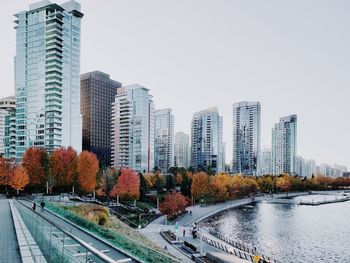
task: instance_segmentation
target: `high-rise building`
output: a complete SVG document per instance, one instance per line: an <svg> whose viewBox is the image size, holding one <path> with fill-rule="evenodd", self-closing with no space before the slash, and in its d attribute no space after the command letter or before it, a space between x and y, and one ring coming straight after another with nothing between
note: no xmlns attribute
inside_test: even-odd
<svg viewBox="0 0 350 263"><path fill-rule="evenodd" d="M174 166L174 116L171 109L167 108L168 109L155 110L155 136L154 149L155 157L154 159L155 165L161 172L166 173L169 169L169 168Z"/></svg>
<svg viewBox="0 0 350 263"><path fill-rule="evenodd" d="M214 107L209 109L198 112L193 115L192 123L191 128L191 166L196 170L207 170L216 173L223 171L222 162L223 125L223 121L222 116L220 116L216 107Z"/></svg>
<svg viewBox="0 0 350 263"><path fill-rule="evenodd" d="M183 167L187 169L190 165L190 150L189 135L184 133L185 132L177 132L175 136L175 166L178 167Z"/></svg>
<svg viewBox="0 0 350 263"><path fill-rule="evenodd" d="M271 149L269 148L264 148L261 153L261 175L270 175L271 173Z"/></svg>
<svg viewBox="0 0 350 263"><path fill-rule="evenodd" d="M0 101L0 156L4 155L5 153L5 134L6 118L10 113L11 112L15 110L15 98L14 96L10 96L10 97L1 98Z"/></svg>
<svg viewBox="0 0 350 263"><path fill-rule="evenodd" d="M117 168L131 168L137 171L144 172L144 171L149 172L153 170L154 166L154 110L153 97L149 94L149 90L146 88L137 84L136 84L118 88L116 97L112 107L112 120L111 143L111 164Z"/></svg>
<svg viewBox="0 0 350 263"><path fill-rule="evenodd" d="M25 150L29 147L46 147L49 152L55 148L71 146L79 152L82 147L82 120L80 112L80 22L83 15L80 11L80 4L72 0L60 5L47 1L43 1L29 5L29 10L20 12L15 15L16 42L15 73L16 117L16 160L20 161Z"/></svg>
<svg viewBox="0 0 350 263"><path fill-rule="evenodd" d="M310 159L305 161L305 165L304 167L302 176L307 177L312 177L312 175L316 175L316 171L317 167L315 160Z"/></svg>
<svg viewBox="0 0 350 263"><path fill-rule="evenodd" d="M223 142L222 145L222 171L224 171L225 173L226 169L226 142Z"/></svg>
<svg viewBox="0 0 350 263"><path fill-rule="evenodd" d="M83 150L87 150L95 153L102 166L109 166L111 158L111 120L112 104L117 94L117 88L121 87L121 83L111 79L108 74L98 71L95 71L87 73L81 75L81 108L83 124L83 139L82 144Z"/></svg>
<svg viewBox="0 0 350 263"><path fill-rule="evenodd" d="M272 130L272 173L275 175L279 175L285 173L296 175L296 163L297 141L297 115L291 115L284 117L280 118L280 122L275 124L274 128Z"/></svg>
<svg viewBox="0 0 350 263"><path fill-rule="evenodd" d="M244 102L233 103L233 156L232 167L233 173L241 173L245 175L260 175L261 171L260 170L260 148L261 126L261 106L260 102Z"/></svg>
<svg viewBox="0 0 350 263"><path fill-rule="evenodd" d="M296 156L295 163L295 175L302 176L304 176L306 164L305 159L301 156Z"/></svg>

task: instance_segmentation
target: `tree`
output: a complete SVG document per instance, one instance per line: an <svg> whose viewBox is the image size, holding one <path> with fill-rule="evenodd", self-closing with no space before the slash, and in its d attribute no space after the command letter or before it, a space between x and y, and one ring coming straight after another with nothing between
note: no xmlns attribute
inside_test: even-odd
<svg viewBox="0 0 350 263"><path fill-rule="evenodd" d="M4 186L9 185L14 169L13 164L10 160L2 157L0 157L0 187L1 185Z"/></svg>
<svg viewBox="0 0 350 263"><path fill-rule="evenodd" d="M78 184L80 189L84 192L90 192L94 190L96 186L96 184L97 174L99 169L99 165L98 160L95 154L87 151L82 151L79 156L78 163L77 171L78 173Z"/></svg>
<svg viewBox="0 0 350 263"><path fill-rule="evenodd" d="M114 198L119 195L122 199L131 200L135 199L139 199L140 195L140 179L137 173L134 171L130 169L122 169L121 171L121 175L118 177L116 185L113 188L110 193L110 197Z"/></svg>
<svg viewBox="0 0 350 263"><path fill-rule="evenodd" d="M281 191L288 193L289 190L290 192L291 187L291 183L289 177L289 175L285 175L287 174L283 175L283 176L278 178L276 182L276 187Z"/></svg>
<svg viewBox="0 0 350 263"><path fill-rule="evenodd" d="M68 187L72 186L76 179L77 170L78 162L78 157L76 151L71 147L66 148L60 148L56 149L52 152L50 160L51 166L51 172L53 184L59 187Z"/></svg>
<svg viewBox="0 0 350 263"><path fill-rule="evenodd" d="M181 193L185 196L190 197L191 195L192 176L192 173L190 172L185 173L187 174L182 174L182 179L183 179L180 186Z"/></svg>
<svg viewBox="0 0 350 263"><path fill-rule="evenodd" d="M165 177L165 183L166 181L165 185L167 190L170 190L174 188L176 183L175 176L172 174L166 174Z"/></svg>
<svg viewBox="0 0 350 263"><path fill-rule="evenodd" d="M230 180L229 176L226 174L223 173L219 174L215 175L217 176L212 176L210 182L210 191L212 195L215 199L217 201L223 201L227 199L228 199L228 188Z"/></svg>
<svg viewBox="0 0 350 263"><path fill-rule="evenodd" d="M172 218L175 215L184 211L188 203L188 201L185 196L178 192L172 191L171 193L167 193L165 197L163 202L160 204L160 208L159 208L162 213L167 215L168 218Z"/></svg>
<svg viewBox="0 0 350 263"><path fill-rule="evenodd" d="M26 186L29 184L30 180L28 175L25 169L21 166L17 166L15 169L13 174L10 180L10 186L17 191L17 195L20 193L18 192L24 190L25 186Z"/></svg>
<svg viewBox="0 0 350 263"><path fill-rule="evenodd" d="M148 188L145 178L142 173L139 173L140 183L140 200L144 200L149 189Z"/></svg>
<svg viewBox="0 0 350 263"><path fill-rule="evenodd" d="M191 188L191 192L192 196L195 200L199 200L205 197L209 192L209 177L206 173L202 172L198 172L193 175L193 178Z"/></svg>
<svg viewBox="0 0 350 263"><path fill-rule="evenodd" d="M270 176L262 176L264 177L259 177L257 180L259 186L261 190L261 191L266 192L272 192L274 187L274 185L273 181Z"/></svg>
<svg viewBox="0 0 350 263"><path fill-rule="evenodd" d="M183 178L182 174L178 173L177 174L175 180L176 178L176 183L179 187L180 186L183 180Z"/></svg>
<svg viewBox="0 0 350 263"><path fill-rule="evenodd" d="M23 160L22 164L28 174L28 175L30 179L30 186L36 187L39 186L44 186L47 178L47 176L49 169L49 162L48 155L45 149L43 148L29 147L25 152L23 156Z"/></svg>

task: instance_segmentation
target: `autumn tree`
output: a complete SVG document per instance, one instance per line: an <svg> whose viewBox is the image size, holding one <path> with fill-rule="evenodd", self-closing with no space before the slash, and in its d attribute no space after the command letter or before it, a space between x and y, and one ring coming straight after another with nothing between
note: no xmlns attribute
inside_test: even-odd
<svg viewBox="0 0 350 263"><path fill-rule="evenodd" d="M183 174L182 175L182 181L180 187L181 192L184 196L189 197L191 196L191 189L193 177L191 172L187 172Z"/></svg>
<svg viewBox="0 0 350 263"><path fill-rule="evenodd" d="M223 201L227 199L228 199L228 189L230 181L229 175L222 173L211 177L210 182L210 190L211 194L215 199L217 201Z"/></svg>
<svg viewBox="0 0 350 263"><path fill-rule="evenodd" d="M51 171L52 179L57 187L65 187L72 186L76 178L78 163L78 157L76 151L71 147L66 148L60 148L56 149L52 152L50 160L51 166Z"/></svg>
<svg viewBox="0 0 350 263"><path fill-rule="evenodd" d="M44 186L48 175L49 169L49 162L48 155L45 149L43 148L29 147L25 152L23 156L23 160L22 164L28 174L28 175L30 179L30 186L34 186L35 187L40 186Z"/></svg>
<svg viewBox="0 0 350 263"><path fill-rule="evenodd" d="M209 177L206 173L202 172L197 172L199 173L195 173L192 178L191 193L194 200L199 200L205 197L209 192Z"/></svg>
<svg viewBox="0 0 350 263"><path fill-rule="evenodd" d="M172 191L171 193L167 193L165 197L163 202L161 203L159 208L161 212L161 213L166 214L168 218L172 218L175 215L184 211L188 203L188 201L185 196L184 196L179 192Z"/></svg>
<svg viewBox="0 0 350 263"><path fill-rule="evenodd" d="M177 173L175 180L176 180L176 184L179 186L180 186L183 180L182 175L183 174Z"/></svg>
<svg viewBox="0 0 350 263"><path fill-rule="evenodd" d="M94 153L86 151L82 151L79 156L78 161L77 169L78 179L78 184L80 189L84 192L90 192L94 190L96 186L97 172L98 174L99 166L98 159Z"/></svg>
<svg viewBox="0 0 350 263"><path fill-rule="evenodd" d="M262 176L264 177L259 177L257 180L257 182L261 190L261 191L266 192L272 192L274 189L274 183L270 176Z"/></svg>
<svg viewBox="0 0 350 263"><path fill-rule="evenodd" d="M17 166L14 171L12 177L11 175L10 183L9 183L11 187L17 191L17 195L20 193L18 192L24 190L25 186L26 186L29 184L30 180L28 175L25 169L21 166Z"/></svg>
<svg viewBox="0 0 350 263"><path fill-rule="evenodd" d="M286 175L286 174L282 176L277 179L276 184L277 189L284 192L288 193L290 191L291 187L291 183L289 177L289 175Z"/></svg>
<svg viewBox="0 0 350 263"><path fill-rule="evenodd" d="M4 186L9 185L14 169L13 161L12 163L11 160L1 157L0 158L0 186Z"/></svg>
<svg viewBox="0 0 350 263"><path fill-rule="evenodd" d="M122 169L121 171L121 175L118 177L116 185L111 189L110 195L113 199L114 198L119 195L122 199L131 200L135 199L139 199L140 195L140 179L137 173L134 171L130 169Z"/></svg>

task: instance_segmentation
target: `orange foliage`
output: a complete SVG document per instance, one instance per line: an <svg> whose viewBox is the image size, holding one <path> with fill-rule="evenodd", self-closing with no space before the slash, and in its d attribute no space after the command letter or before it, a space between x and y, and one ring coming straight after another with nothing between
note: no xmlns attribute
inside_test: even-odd
<svg viewBox="0 0 350 263"><path fill-rule="evenodd" d="M203 172L198 172L200 173L195 173L193 176L191 189L191 193L194 199L197 200L202 198L209 193L209 178L207 174Z"/></svg>
<svg viewBox="0 0 350 263"><path fill-rule="evenodd" d="M175 177L177 185L181 185L182 181L183 183L183 178L181 174L179 172L176 176L176 179Z"/></svg>
<svg viewBox="0 0 350 263"><path fill-rule="evenodd" d="M218 174L215 176L211 177L210 184L210 190L212 194L215 198L217 200L224 200L228 198L228 187L230 183L230 177L226 174Z"/></svg>
<svg viewBox="0 0 350 263"><path fill-rule="evenodd" d="M51 155L51 173L54 181L57 186L62 187L71 186L76 175L77 171L78 161L78 157L76 151L71 147L66 148L59 148L54 150Z"/></svg>
<svg viewBox="0 0 350 263"><path fill-rule="evenodd" d="M30 185L35 186L41 186L45 184L46 170L48 166L48 156L46 150L43 148L39 148L31 147L26 150L26 151L23 156L23 161L22 165L26 170L29 176L30 180Z"/></svg>
<svg viewBox="0 0 350 263"><path fill-rule="evenodd" d="M113 188L110 193L110 197L114 198L119 195L122 199L139 199L140 195L140 179L137 173L134 171L130 169L122 169L121 171L121 175L118 177L116 185Z"/></svg>
<svg viewBox="0 0 350 263"><path fill-rule="evenodd" d="M17 166L19 167L16 167L12 176L10 180L10 186L16 190L17 190L17 195L20 190L24 190L24 187L29 184L30 180L28 175L26 171L22 166Z"/></svg>
<svg viewBox="0 0 350 263"><path fill-rule="evenodd" d="M174 192L166 194L164 201L161 203L159 208L160 210L163 214L167 214L169 219L175 215L175 214L180 213L185 210L186 207L188 203L188 201L185 196L184 196L179 192L172 191Z"/></svg>
<svg viewBox="0 0 350 263"><path fill-rule="evenodd" d="M85 192L90 192L94 190L96 186L96 179L99 168L98 160L95 154L92 153L87 151L82 151L79 156L78 163L78 182L81 190Z"/></svg>
<svg viewBox="0 0 350 263"><path fill-rule="evenodd" d="M284 175L283 177L279 177L276 182L276 187L281 191L287 192L290 191L291 187L291 183L288 175Z"/></svg>

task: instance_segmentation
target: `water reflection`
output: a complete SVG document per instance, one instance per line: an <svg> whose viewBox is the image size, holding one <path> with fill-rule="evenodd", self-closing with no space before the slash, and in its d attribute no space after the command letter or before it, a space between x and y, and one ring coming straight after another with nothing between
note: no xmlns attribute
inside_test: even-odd
<svg viewBox="0 0 350 263"><path fill-rule="evenodd" d="M222 233L234 240L256 248L260 252L271 256L281 262L311 263L318 262L350 262L350 246L349 242L350 236L350 201L342 203L337 203L318 206L302 206L298 205L301 199L312 198L316 201L320 199L322 200L326 197L316 195L312 196L295 198L290 202L285 204L268 202L245 206L221 213L213 220L211 224Z"/></svg>

